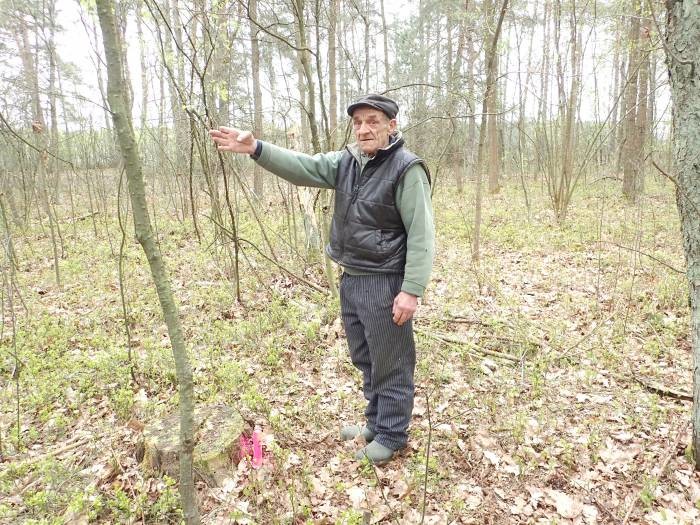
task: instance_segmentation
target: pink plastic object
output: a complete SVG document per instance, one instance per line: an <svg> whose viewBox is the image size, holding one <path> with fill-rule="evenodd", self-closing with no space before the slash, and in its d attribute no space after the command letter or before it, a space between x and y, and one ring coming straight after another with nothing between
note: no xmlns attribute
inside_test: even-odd
<svg viewBox="0 0 700 525"><path fill-rule="evenodd" d="M257 469L261 467L263 462L263 451L261 439L262 439L262 433L260 428L256 426L253 433L252 438L252 443L253 455L252 466Z"/></svg>
<svg viewBox="0 0 700 525"><path fill-rule="evenodd" d="M247 457L252 457L251 464L256 469L261 467L264 459L262 439L262 432L259 426L255 426L251 439L241 434L240 441L240 461Z"/></svg>
<svg viewBox="0 0 700 525"><path fill-rule="evenodd" d="M247 457L252 456L253 454L252 440L248 438L244 435L240 435L240 461Z"/></svg>

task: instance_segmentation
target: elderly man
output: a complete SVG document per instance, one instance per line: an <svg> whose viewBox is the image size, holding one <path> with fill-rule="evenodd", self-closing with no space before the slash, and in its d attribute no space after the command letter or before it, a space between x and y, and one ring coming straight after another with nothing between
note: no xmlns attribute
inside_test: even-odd
<svg viewBox="0 0 700 525"><path fill-rule="evenodd" d="M416 356L411 320L429 279L434 253L434 231L428 168L423 161L406 148L396 120L398 105L388 97L371 94L362 97L348 107L356 140L343 150L311 156L281 148L257 139L250 133L224 127L209 132L220 150L248 154L262 167L296 185L335 189L335 206L327 254L343 268L340 286L341 312L352 362L362 372L364 397L367 401L364 425L351 425L341 429L341 439L350 440L361 434L367 444L355 454L358 460L365 458L378 465L388 462L396 451L406 446L414 396L414 375Z"/></svg>

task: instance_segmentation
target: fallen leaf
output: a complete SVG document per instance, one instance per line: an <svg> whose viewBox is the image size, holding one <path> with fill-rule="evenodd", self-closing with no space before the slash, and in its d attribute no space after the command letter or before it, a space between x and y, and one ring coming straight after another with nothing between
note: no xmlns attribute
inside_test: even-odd
<svg viewBox="0 0 700 525"><path fill-rule="evenodd" d="M357 486L354 486L347 489L346 488L346 492L349 497L352 504L354 508L359 508L361 504L365 498L365 493L363 489Z"/></svg>
<svg viewBox="0 0 700 525"><path fill-rule="evenodd" d="M569 495L561 491L551 489L547 489L547 494L553 502L557 512L563 517L569 519L574 519L583 513L583 503L581 499L577 497Z"/></svg>
<svg viewBox="0 0 700 525"><path fill-rule="evenodd" d="M487 460L492 464L497 467L500 463L500 457L496 454L495 453L488 450L484 450L483 453Z"/></svg>

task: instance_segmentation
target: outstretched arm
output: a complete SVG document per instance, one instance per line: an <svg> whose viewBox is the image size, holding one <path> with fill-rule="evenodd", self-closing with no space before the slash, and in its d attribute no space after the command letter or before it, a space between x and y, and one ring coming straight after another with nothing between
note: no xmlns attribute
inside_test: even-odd
<svg viewBox="0 0 700 525"><path fill-rule="evenodd" d="M260 166L274 174L298 186L307 186L334 189L338 165L343 152L337 151L325 153L319 153L313 156L279 147L269 143L256 139L250 131L243 131L233 128L221 127L217 130L209 130L210 135L217 145L219 150L251 155Z"/></svg>

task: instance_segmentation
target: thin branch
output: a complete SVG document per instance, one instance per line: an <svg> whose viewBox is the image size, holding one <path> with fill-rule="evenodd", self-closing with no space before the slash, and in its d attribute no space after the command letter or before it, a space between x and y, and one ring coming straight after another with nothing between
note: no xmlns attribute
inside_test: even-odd
<svg viewBox="0 0 700 525"><path fill-rule="evenodd" d="M662 175L673 183L675 187L678 192L692 207L696 214L700 217L700 211L697 207L695 203L679 184L676 178L668 173L658 165L651 155L650 152L650 159L652 164Z"/></svg>
<svg viewBox="0 0 700 525"><path fill-rule="evenodd" d="M490 350L477 346L474 342L447 335L434 332L419 328L414 328L415 332L439 340L459 345L467 346L471 349L482 354L507 360L512 362L519 363L520 359L512 355L506 353Z"/></svg>
<svg viewBox="0 0 700 525"><path fill-rule="evenodd" d="M11 135L12 135L31 149L40 154L45 154L51 157L68 165L75 173L75 168L72 162L61 158L57 156L51 152L47 149L42 150L38 148L34 145L29 142L16 132L9 123L0 111L0 120L5 126Z"/></svg>
<svg viewBox="0 0 700 525"><path fill-rule="evenodd" d="M650 254L631 247L626 246L610 241L597 241L603 244L607 244L615 246L619 248L633 252L646 257L679 274L685 275L686 271L679 269L664 261Z"/></svg>
<svg viewBox="0 0 700 525"><path fill-rule="evenodd" d="M640 376L634 375L634 380L646 389L661 396L671 397L677 399L687 401L693 401L693 395L689 393L671 388L665 386L661 384Z"/></svg>
<svg viewBox="0 0 700 525"><path fill-rule="evenodd" d="M685 421L679 429L674 440L666 450L666 454L658 469L658 474L652 478L657 482L662 479L669 463L671 459L677 455L677 449L681 439L689 424L689 421ZM621 525L627 525L632 513L637 507L637 503L641 494L642 488L639 488L636 492L628 507L627 511Z"/></svg>
<svg viewBox="0 0 700 525"><path fill-rule="evenodd" d="M308 47L300 47L293 44L288 40L282 36L276 33L269 30L264 26L259 23L256 19L252 17L250 11L248 2L244 3L242 0L238 0L238 3L245 7L248 19L258 28L265 33L282 42L288 46L292 49L302 52L305 51L309 53L314 56L316 56L316 53Z"/></svg>

